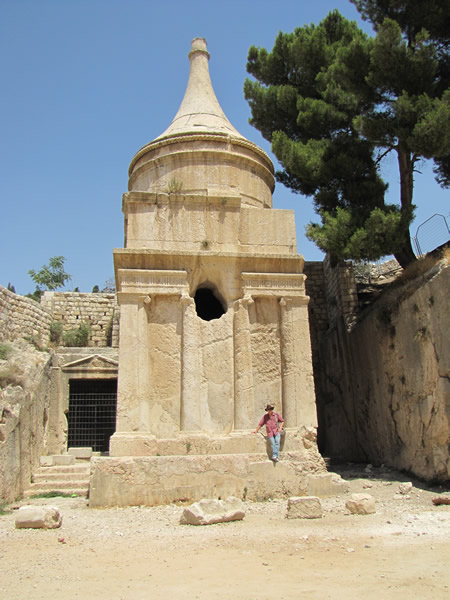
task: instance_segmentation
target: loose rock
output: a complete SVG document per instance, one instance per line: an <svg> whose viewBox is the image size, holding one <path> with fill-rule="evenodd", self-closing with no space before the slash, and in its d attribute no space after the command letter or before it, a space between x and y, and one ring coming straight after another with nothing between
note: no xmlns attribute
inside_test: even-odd
<svg viewBox="0 0 450 600"><path fill-rule="evenodd" d="M180 524L203 525L207 525L238 520L242 520L245 516L244 506L242 502L237 498L230 496L225 500L203 499L185 508L180 519Z"/></svg>
<svg viewBox="0 0 450 600"><path fill-rule="evenodd" d="M323 515L323 509L319 498L312 496L307 496L303 497L293 497L288 499L286 518L304 518L308 519L321 518Z"/></svg>
<svg viewBox="0 0 450 600"><path fill-rule="evenodd" d="M401 494L405 495L409 493L412 490L413 486L412 482L404 482L406 483L401 483L398 488L398 492Z"/></svg>
<svg viewBox="0 0 450 600"><path fill-rule="evenodd" d="M24 506L19 508L16 514L15 523L16 529L25 528L37 528L50 529L59 528L62 523L62 517L57 507L51 506Z"/></svg>
<svg viewBox="0 0 450 600"><path fill-rule="evenodd" d="M346 503L346 508L353 514L362 514L360 515L372 514L376 512L375 503L374 497L369 494L361 493L355 493Z"/></svg>

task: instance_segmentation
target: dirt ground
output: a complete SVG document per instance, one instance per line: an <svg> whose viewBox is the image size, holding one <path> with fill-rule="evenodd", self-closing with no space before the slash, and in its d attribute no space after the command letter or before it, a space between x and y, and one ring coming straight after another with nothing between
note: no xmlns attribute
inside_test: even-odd
<svg viewBox="0 0 450 600"><path fill-rule="evenodd" d="M449 490L429 487L388 469L349 465L334 470L350 483L350 493L321 500L326 515L320 519L285 519L287 500L245 503L246 515L242 521L199 527L178 524L183 506L139 507L107 509L90 509L83 498L38 499L17 503L16 507L27 503L50 504L58 507L64 517L61 528L53 530L15 530L15 510L0 517L0 556L2 597L6 599L47 600L51 598L108 600L179 599L287 600L305 598L312 600L363 598L381 600L423 599L442 600L450 598L450 505L433 506L432 497L450 496ZM350 515L345 507L346 500L353 492L368 492L376 498L377 514L361 516ZM399 483L411 480L415 485L409 494L399 494Z"/></svg>

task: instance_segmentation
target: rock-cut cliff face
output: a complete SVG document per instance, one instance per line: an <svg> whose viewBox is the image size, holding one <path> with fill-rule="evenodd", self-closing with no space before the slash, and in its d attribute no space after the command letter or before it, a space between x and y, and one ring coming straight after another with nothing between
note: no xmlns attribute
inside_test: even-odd
<svg viewBox="0 0 450 600"><path fill-rule="evenodd" d="M50 353L37 351L34 347L22 340L18 340L7 344L7 358L0 361L0 501L10 502L21 496L24 490L29 488L32 473L39 465L40 456L46 453L45 448L49 418L49 374L51 359Z"/></svg>
<svg viewBox="0 0 450 600"><path fill-rule="evenodd" d="M323 370L321 413L320 423L325 430L323 453L331 457L349 460L366 460L375 464L384 464L413 473L426 480L445 481L450 478L449 440L450 424L450 363L449 312L450 269L448 261L443 259L419 278L385 292L349 333L341 323L322 340L321 355Z"/></svg>

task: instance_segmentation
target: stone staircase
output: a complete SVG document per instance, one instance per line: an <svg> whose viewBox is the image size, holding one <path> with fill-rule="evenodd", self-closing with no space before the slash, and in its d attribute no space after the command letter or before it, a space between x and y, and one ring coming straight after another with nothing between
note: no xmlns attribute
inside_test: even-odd
<svg viewBox="0 0 450 600"><path fill-rule="evenodd" d="M46 456L41 457L41 465L33 475L31 484L24 494L26 498L36 495L44 494L52 492L88 497L89 493L90 469L90 456L83 456L80 458L75 454L68 454L64 455Z"/></svg>

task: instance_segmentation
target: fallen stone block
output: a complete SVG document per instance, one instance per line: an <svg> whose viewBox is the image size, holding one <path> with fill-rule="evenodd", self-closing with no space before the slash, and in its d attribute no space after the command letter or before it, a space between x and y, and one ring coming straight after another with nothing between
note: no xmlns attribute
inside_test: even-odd
<svg viewBox="0 0 450 600"><path fill-rule="evenodd" d="M340 475L332 473L322 473L318 474L312 474L307 476L306 481L308 495L321 497L332 496L343 494L349 491L349 486L348 482L342 479Z"/></svg>
<svg viewBox="0 0 450 600"><path fill-rule="evenodd" d="M443 496L439 496L432 499L432 503L437 506L440 505L450 505L450 497Z"/></svg>
<svg viewBox="0 0 450 600"><path fill-rule="evenodd" d="M412 490L413 486L412 482L404 482L406 483L401 483L398 488L398 493L404 495L408 494Z"/></svg>
<svg viewBox="0 0 450 600"><path fill-rule="evenodd" d="M231 496L224 500L203 499L185 508L180 519L180 524L201 525L206 525L244 519L245 513L242 502L237 498Z"/></svg>
<svg viewBox="0 0 450 600"><path fill-rule="evenodd" d="M62 517L57 507L51 506L23 506L18 509L15 520L15 526L17 529L22 528L37 528L50 529L59 528L62 523Z"/></svg>
<svg viewBox="0 0 450 600"><path fill-rule="evenodd" d="M93 456L93 451L91 447L70 447L72 448L68 448L68 454L75 457L75 459L89 459Z"/></svg>
<svg viewBox="0 0 450 600"><path fill-rule="evenodd" d="M353 514L359 514L361 515L372 514L376 512L375 503L375 498L369 494L361 493L355 493L357 494L352 494L351 498L346 502L346 508Z"/></svg>
<svg viewBox="0 0 450 600"><path fill-rule="evenodd" d="M286 518L306 519L323 518L323 509L319 498L312 496L307 496L303 497L293 497L288 499Z"/></svg>

